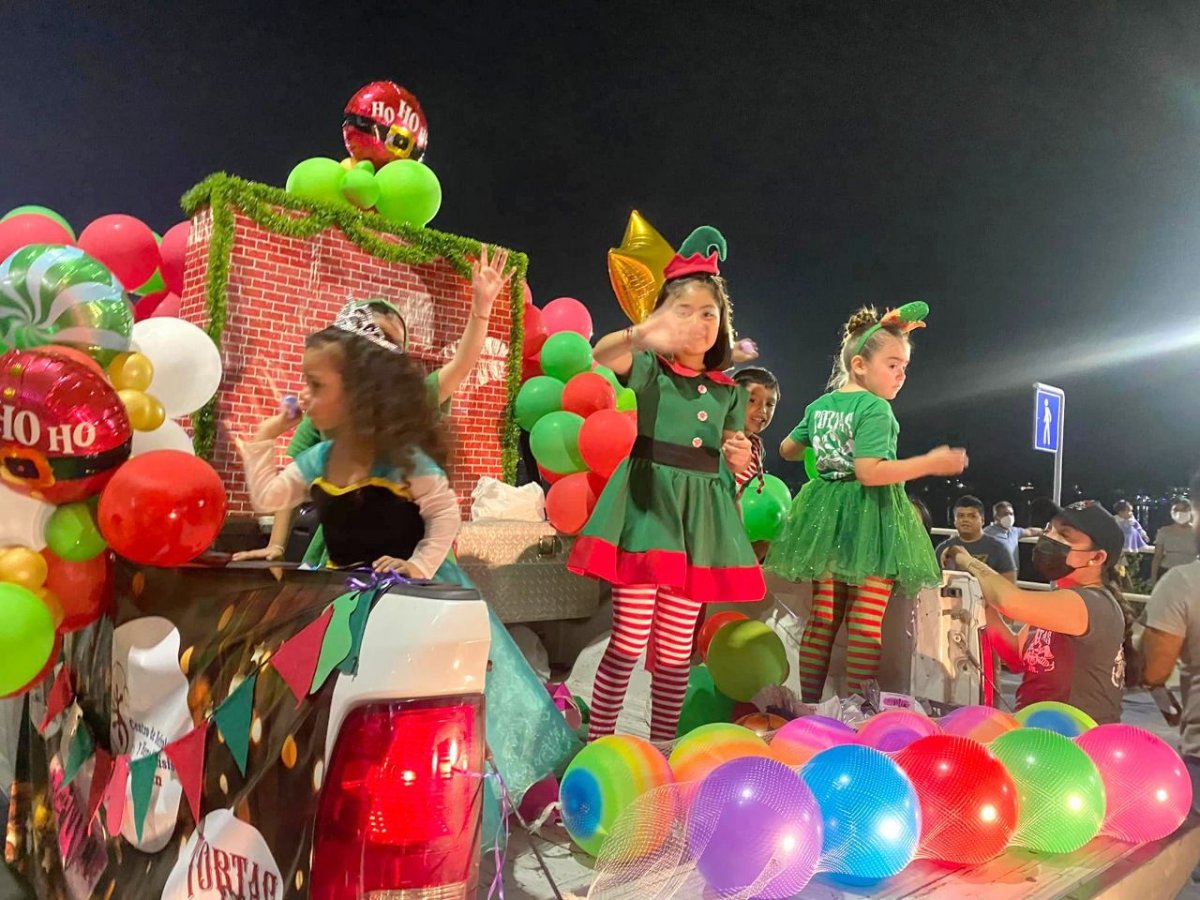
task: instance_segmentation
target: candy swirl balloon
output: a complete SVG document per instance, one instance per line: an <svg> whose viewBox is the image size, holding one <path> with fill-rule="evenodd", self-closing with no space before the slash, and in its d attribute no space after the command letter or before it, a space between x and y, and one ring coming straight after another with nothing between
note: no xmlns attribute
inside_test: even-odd
<svg viewBox="0 0 1200 900"><path fill-rule="evenodd" d="M82 351L106 366L116 355L129 349L133 322L132 307L121 284L106 267L79 248L53 245L31 245L22 248L0 263L0 349L30 349L49 344L67 345Z"/></svg>

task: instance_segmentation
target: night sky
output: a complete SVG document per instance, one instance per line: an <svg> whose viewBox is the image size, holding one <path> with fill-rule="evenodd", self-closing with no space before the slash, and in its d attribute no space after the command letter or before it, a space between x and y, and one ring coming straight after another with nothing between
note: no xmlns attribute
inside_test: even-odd
<svg viewBox="0 0 1200 900"><path fill-rule="evenodd" d="M699 224L716 224L730 240L729 276L740 334L755 337L784 386L784 399L767 443L774 447L823 388L843 321L857 304L928 300L930 328L919 334L908 384L895 404L904 454L947 441L964 443L973 458L968 480L991 502L1015 479L1050 480L1051 457L1030 451L1032 381L1048 381L1067 390L1066 478L1093 494L1184 484L1200 457L1200 55L1200 3L1176 3L590 3L545 3L38 4L0 14L6 49L0 62L0 208L35 202L57 209L79 228L100 214L128 211L161 231L180 219L178 196L217 169L282 187L292 165L308 156L344 157L339 128L345 102L364 82L390 78L415 91L431 123L427 162L441 178L445 200L433 226L526 251L536 303L571 294L591 306L598 334L626 324L608 285L604 259L635 207L674 243Z"/></svg>

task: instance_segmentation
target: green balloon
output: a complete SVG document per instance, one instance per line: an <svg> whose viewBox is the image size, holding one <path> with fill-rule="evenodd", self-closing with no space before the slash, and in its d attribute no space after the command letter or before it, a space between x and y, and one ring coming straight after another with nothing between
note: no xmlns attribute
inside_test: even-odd
<svg viewBox="0 0 1200 900"><path fill-rule="evenodd" d="M68 221L60 214L53 210L43 206L35 205L23 205L13 209L0 218L0 222L4 221L19 215L28 214L42 215L55 221L59 224L75 239L76 235Z"/></svg>
<svg viewBox="0 0 1200 900"><path fill-rule="evenodd" d="M349 202L361 209L369 209L375 206L379 196L379 189L372 171L362 167L355 167L345 173L341 186L342 193Z"/></svg>
<svg viewBox="0 0 1200 900"><path fill-rule="evenodd" d="M700 664L691 669L677 729L677 737L682 737L697 728L709 724L730 722L732 717L734 701L716 688L711 673L705 664Z"/></svg>
<svg viewBox="0 0 1200 900"><path fill-rule="evenodd" d="M304 160L294 167L288 176L285 188L287 192L303 198L323 202L342 207L351 207L350 203L342 193L341 187L347 172L335 159L315 157Z"/></svg>
<svg viewBox="0 0 1200 900"><path fill-rule="evenodd" d="M619 411L632 411L637 409L637 397L636 392L629 388L623 387L617 391L616 402L616 409Z"/></svg>
<svg viewBox="0 0 1200 900"><path fill-rule="evenodd" d="M546 340L540 353L540 364L544 373L565 383L575 375L589 370L592 364L592 349L586 338L577 333L565 331L553 334Z"/></svg>
<svg viewBox="0 0 1200 900"><path fill-rule="evenodd" d="M521 427L527 431L532 431L537 421L546 414L561 410L564 385L560 380L546 376L535 376L526 381L521 387L516 400L516 418Z"/></svg>
<svg viewBox="0 0 1200 900"><path fill-rule="evenodd" d="M53 343L63 344L85 352L105 367L116 355L129 349L133 323L133 311L122 285L105 266L78 248L53 245L29 245L17 251L0 265L0 349L30 349Z"/></svg>
<svg viewBox="0 0 1200 900"><path fill-rule="evenodd" d="M579 451L578 444L579 432L584 420L577 414L564 411L548 412L537 420L530 433L530 447L537 462L546 470L558 474L567 474L587 470Z"/></svg>
<svg viewBox="0 0 1200 900"><path fill-rule="evenodd" d="M764 493L769 493L780 501L786 507L790 507L793 498L787 484L780 478L770 474L766 474L763 479Z"/></svg>
<svg viewBox="0 0 1200 900"><path fill-rule="evenodd" d="M442 202L442 192L440 183L433 171L422 163L414 160L396 160L382 167L374 176L379 193L375 206L379 214L390 221L424 228L436 215Z"/></svg>
<svg viewBox="0 0 1200 900"><path fill-rule="evenodd" d="M708 650L707 663L715 685L723 693L737 702L749 702L764 686L781 684L786 680L789 668L785 647L779 637L766 623L748 619L725 624L714 636Z"/></svg>
<svg viewBox="0 0 1200 900"><path fill-rule="evenodd" d="M780 479L775 476L766 475L763 488L760 494L758 479L751 479L741 497L743 520L747 536L752 541L770 541L776 538L780 530L790 502L790 495ZM766 480L772 479L778 486Z"/></svg>
<svg viewBox="0 0 1200 900"><path fill-rule="evenodd" d="M613 387L615 392L619 394L625 387L610 368L606 366L597 364L593 366L593 371L605 378Z"/></svg>
<svg viewBox="0 0 1200 900"><path fill-rule="evenodd" d="M53 650L55 637L55 626L51 612L44 602L27 589L11 583L0 583L0 696L16 692L30 683L45 667Z"/></svg>
<svg viewBox="0 0 1200 900"><path fill-rule="evenodd" d="M805 473L809 480L814 480L819 479L820 475L817 465L815 450L811 447L806 447L803 458Z"/></svg>
<svg viewBox="0 0 1200 900"><path fill-rule="evenodd" d="M94 558L106 549L107 545L97 526L91 507L82 501L58 506L48 520L45 531L45 538L50 550L62 559L73 562L82 562Z"/></svg>
<svg viewBox="0 0 1200 900"><path fill-rule="evenodd" d="M1048 853L1069 853L1081 848L1099 833L1106 814L1106 798L1103 782L1095 765L1085 751L1064 735L1038 728L1018 728L1005 733L991 742L987 747L1006 768L1017 790L1019 818L1012 840L1014 845Z"/></svg>

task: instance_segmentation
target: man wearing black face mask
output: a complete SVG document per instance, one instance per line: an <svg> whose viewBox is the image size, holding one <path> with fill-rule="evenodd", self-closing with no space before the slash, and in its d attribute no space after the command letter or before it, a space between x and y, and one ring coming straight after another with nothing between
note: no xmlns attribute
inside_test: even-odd
<svg viewBox="0 0 1200 900"><path fill-rule="evenodd" d="M1056 701L1071 704L1102 724L1119 721L1127 664L1133 653L1128 631L1132 622L1116 585L1115 567L1123 550L1124 536L1112 515L1096 502L1084 501L1059 510L1034 549L1034 565L1045 578L1055 583L1055 590L1044 592L1022 590L959 547L954 550L959 567L978 578L987 604L988 633L1006 659L1025 672L1016 696L1018 709L1039 701ZM1001 614L1024 626L1014 635L1001 618Z"/></svg>

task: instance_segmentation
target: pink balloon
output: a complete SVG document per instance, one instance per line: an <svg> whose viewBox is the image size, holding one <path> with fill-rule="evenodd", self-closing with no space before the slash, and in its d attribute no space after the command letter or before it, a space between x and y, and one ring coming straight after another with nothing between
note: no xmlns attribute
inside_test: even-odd
<svg viewBox="0 0 1200 900"><path fill-rule="evenodd" d="M185 262L187 245L190 232L190 221L184 221L175 225L164 234L160 245L162 277L168 290L181 295L184 288Z"/></svg>
<svg viewBox="0 0 1200 900"><path fill-rule="evenodd" d="M1193 792L1191 780L1182 759L1165 741L1145 730L1124 724L1108 724L1095 727L1080 735L1075 741L1095 763L1104 784L1106 799L1106 813L1102 833L1124 841L1135 843L1154 841L1168 836L1181 825L1190 810Z"/></svg>
<svg viewBox="0 0 1200 900"><path fill-rule="evenodd" d="M151 317L179 317L181 303L181 299L179 295L172 292L168 292L148 315Z"/></svg>
<svg viewBox="0 0 1200 900"><path fill-rule="evenodd" d="M550 335L563 331L570 331L580 334L590 340L593 333L593 323L589 312L584 304L574 298L563 297L550 301L542 310L542 322L546 333Z"/></svg>
<svg viewBox="0 0 1200 900"><path fill-rule="evenodd" d="M532 292L528 282L523 284L523 294L525 305L534 305L534 302Z"/></svg>
<svg viewBox="0 0 1200 900"><path fill-rule="evenodd" d="M78 246L105 265L129 291L145 283L160 265L161 259L157 242L151 229L135 217L118 214L101 216L88 225L79 236Z"/></svg>
<svg viewBox="0 0 1200 900"><path fill-rule="evenodd" d="M906 709L888 709L869 719L860 726L857 733L859 742L884 752L893 752L903 749L915 740L940 733L939 726L925 715Z"/></svg>
<svg viewBox="0 0 1200 900"><path fill-rule="evenodd" d="M69 245L75 243L69 231L53 219L36 213L26 213L15 216L0 223L0 262L21 248L33 244Z"/></svg>
<svg viewBox="0 0 1200 900"><path fill-rule="evenodd" d="M542 310L527 302L524 308L524 335L522 357L527 358L538 357L543 346L548 336L543 318Z"/></svg>

